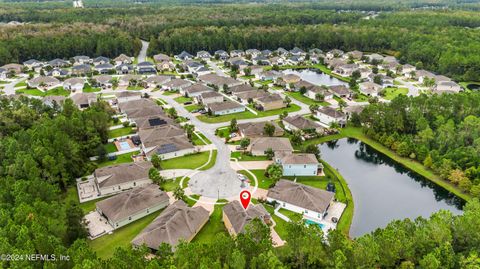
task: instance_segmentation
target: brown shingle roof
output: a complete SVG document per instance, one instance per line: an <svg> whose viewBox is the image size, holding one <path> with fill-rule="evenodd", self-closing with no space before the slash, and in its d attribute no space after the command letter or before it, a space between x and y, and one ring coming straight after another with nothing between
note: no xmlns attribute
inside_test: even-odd
<svg viewBox="0 0 480 269"><path fill-rule="evenodd" d="M168 125L163 127L150 129L141 129L139 132L140 139L145 147L150 147L158 145L159 141L163 141L163 139L171 138L180 136L186 140L185 134L183 129L175 125Z"/></svg>
<svg viewBox="0 0 480 269"><path fill-rule="evenodd" d="M169 196L164 192L160 190L158 185L153 184L149 184L145 186L133 189L96 203L96 205L109 220L115 222L122 220L131 216L140 211L157 206L160 204L164 204L168 205L169 201Z"/></svg>
<svg viewBox="0 0 480 269"><path fill-rule="evenodd" d="M313 121L305 118L303 116L299 115L295 116L292 116L284 118L283 121L284 121L292 125L301 130L314 129L321 127Z"/></svg>
<svg viewBox="0 0 480 269"><path fill-rule="evenodd" d="M217 102L208 104L207 107L212 111L221 111L230 109L234 109L239 108L244 106L240 104L235 102L229 101L225 101L223 102Z"/></svg>
<svg viewBox="0 0 480 269"><path fill-rule="evenodd" d="M334 197L334 193L290 181L288 180L282 179L277 182L275 186L268 191L267 197L284 202L309 210L320 213L324 212L332 201Z"/></svg>
<svg viewBox="0 0 480 269"><path fill-rule="evenodd" d="M259 137L261 138L256 138L252 139L250 146L249 146L251 150L260 151L265 151L269 149L271 149L274 151L293 151L293 147L292 147L289 139L281 137L282 138L274 137Z"/></svg>
<svg viewBox="0 0 480 269"><path fill-rule="evenodd" d="M272 122L250 122L238 124L238 127L240 131L243 135L247 137L251 137L264 136L264 128L266 124L266 123L270 123L271 124L275 127L274 136L281 136L284 134L284 130L280 127L279 128L278 124L272 121Z"/></svg>
<svg viewBox="0 0 480 269"><path fill-rule="evenodd" d="M158 249L162 243L167 243L174 247L182 240L189 240L198 233L209 218L209 212L201 206L192 208L188 207L183 201L179 200L168 207L149 225L138 235L132 240L132 245L140 246L144 244L151 249Z"/></svg>
<svg viewBox="0 0 480 269"><path fill-rule="evenodd" d="M134 163L129 163L114 165L96 169L94 175L97 180L98 184L100 188L106 187L113 186L132 181L148 179L148 171L152 166L150 162L136 162ZM105 179L99 179L105 177Z"/></svg>
<svg viewBox="0 0 480 269"><path fill-rule="evenodd" d="M261 204L256 205L250 204L246 211L238 200L234 200L223 207L223 212L227 217L231 224L236 234L241 233L245 231L245 226L247 226L253 219L258 218L263 221L266 218L270 218L269 214Z"/></svg>

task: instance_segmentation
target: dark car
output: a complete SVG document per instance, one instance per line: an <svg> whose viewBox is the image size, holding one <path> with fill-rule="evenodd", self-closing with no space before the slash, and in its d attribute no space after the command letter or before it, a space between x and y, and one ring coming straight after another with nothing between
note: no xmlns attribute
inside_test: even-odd
<svg viewBox="0 0 480 269"><path fill-rule="evenodd" d="M189 105L193 103L190 101L186 102L184 102L183 105Z"/></svg>

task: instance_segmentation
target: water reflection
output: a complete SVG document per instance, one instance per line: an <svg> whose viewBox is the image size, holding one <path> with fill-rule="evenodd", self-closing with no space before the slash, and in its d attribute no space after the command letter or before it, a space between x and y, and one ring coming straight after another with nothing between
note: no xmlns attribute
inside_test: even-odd
<svg viewBox="0 0 480 269"><path fill-rule="evenodd" d="M321 150L322 158L340 171L348 183L353 195L355 204L355 212L351 232L351 236L358 236L371 231L379 227L383 227L389 222L395 219L414 218L421 216L427 217L432 213L442 209L447 209L456 214L460 214L464 201L416 173L409 170L367 145L354 139L349 138L325 143L319 146Z"/></svg>
<svg viewBox="0 0 480 269"><path fill-rule="evenodd" d="M293 74L298 75L301 79L317 85L324 85L328 86L337 85L347 85L347 83L329 75L324 73L317 69L306 69L296 70L288 69L283 71L284 74Z"/></svg>

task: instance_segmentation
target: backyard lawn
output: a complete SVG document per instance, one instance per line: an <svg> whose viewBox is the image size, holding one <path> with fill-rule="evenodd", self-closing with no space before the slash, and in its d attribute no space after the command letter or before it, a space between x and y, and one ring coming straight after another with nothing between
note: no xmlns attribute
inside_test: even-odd
<svg viewBox="0 0 480 269"><path fill-rule="evenodd" d="M20 90L16 90L15 93L18 94L24 94L34 96L45 96L45 93L37 89L22 89Z"/></svg>
<svg viewBox="0 0 480 269"><path fill-rule="evenodd" d="M172 191L179 186L180 186L180 182L182 178L183 177L176 177L178 178L166 180L162 185L162 187L166 193ZM183 185L181 186L183 189L187 187L189 182L190 178L186 177L183 182Z"/></svg>
<svg viewBox="0 0 480 269"><path fill-rule="evenodd" d="M104 146L107 152L107 153L111 153L116 152L118 151L116 146L114 145L116 144L110 143L106 144Z"/></svg>
<svg viewBox="0 0 480 269"><path fill-rule="evenodd" d="M166 160L161 161L161 166L163 170L170 169L195 169L205 164L208 160L210 152L206 151L204 152L195 153L193 154L184 156ZM214 164L215 161L216 151L214 151L212 155L212 160Z"/></svg>
<svg viewBox="0 0 480 269"><path fill-rule="evenodd" d="M130 134L134 134L135 132L132 127L124 127L122 128L111 130L108 131L108 138L115 138L128 135Z"/></svg>
<svg viewBox="0 0 480 269"><path fill-rule="evenodd" d="M386 87L388 88L385 88L383 93L382 93L385 99L389 100L393 100L395 98L400 95L407 95L409 90L408 89L408 88Z"/></svg>
<svg viewBox="0 0 480 269"><path fill-rule="evenodd" d="M190 97L180 96L173 99L178 103L182 104L186 102L192 102L193 100L194 99Z"/></svg>
<svg viewBox="0 0 480 269"><path fill-rule="evenodd" d="M131 241L164 210L160 210L142 218L136 221L118 229L113 232L113 234L108 234L89 242L89 244L99 257L104 258L108 258L113 255L114 251L117 247L131 247Z"/></svg>
<svg viewBox="0 0 480 269"><path fill-rule="evenodd" d="M257 116L248 110L241 112L232 114L217 116L213 116L203 115L196 117L200 120L207 123L215 123L226 122L231 121L234 117L238 120L243 119L247 119L258 118L276 115L282 114L284 111L289 112L294 112L300 110L301 108L295 104L291 104L290 107L279 109L272 110L268 111L257 111Z"/></svg>
<svg viewBox="0 0 480 269"><path fill-rule="evenodd" d="M92 87L90 84L86 83L84 85L83 92L88 93L93 92L97 92L101 91L101 89L96 87Z"/></svg>
<svg viewBox="0 0 480 269"><path fill-rule="evenodd" d="M68 96L70 93L70 91L66 90L62 87L58 87L53 89L48 90L45 94L45 96L53 96L53 95L57 96L61 95L62 96Z"/></svg>
<svg viewBox="0 0 480 269"><path fill-rule="evenodd" d="M326 106L330 105L330 103L323 101L317 101L309 98L305 96L299 92L293 92L285 91L284 93L294 99L308 105L313 105L315 104L321 106Z"/></svg>
<svg viewBox="0 0 480 269"><path fill-rule="evenodd" d="M194 242L207 243L212 242L217 234L223 234L228 235L222 220L222 215L223 205L214 205L214 211L205 225L195 237L192 241Z"/></svg>
<svg viewBox="0 0 480 269"><path fill-rule="evenodd" d="M75 202L79 203L78 193L77 190L76 185L67 188L67 190L65 194L64 199L65 204L67 204L71 201L75 201ZM100 201L107 198L107 197L97 199L93 200L83 203L79 204L79 206L83 211L84 214L86 214L94 210L95 210L96 205L95 204Z"/></svg>
<svg viewBox="0 0 480 269"><path fill-rule="evenodd" d="M98 163L98 168L117 164L133 162L132 155L135 155L139 153L139 151L134 151L136 152L133 152L117 155L117 159L109 161L109 160L104 161L100 163Z"/></svg>

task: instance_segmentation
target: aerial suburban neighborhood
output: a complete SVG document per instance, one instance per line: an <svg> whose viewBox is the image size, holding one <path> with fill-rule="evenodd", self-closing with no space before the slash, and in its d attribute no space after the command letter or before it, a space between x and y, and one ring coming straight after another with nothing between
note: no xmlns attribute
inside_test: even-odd
<svg viewBox="0 0 480 269"><path fill-rule="evenodd" d="M16 26L35 39L35 26L54 33L57 12L64 12L61 30L71 33L77 44L66 50L60 40L42 41L36 53L29 52L29 46L0 49L0 190L0 215L5 216L0 229L0 268L28 268L32 259L42 260L36 268L477 268L480 263L478 232L480 216L480 105L473 63L466 64L461 57L455 69L445 55L421 56L430 53L418 42L427 30L417 30L415 38L405 33L411 30L389 26L411 46L408 50L393 41L385 41L379 29L374 37L348 36L345 24L365 29L390 16L401 16L381 25L405 24L410 19L423 25L438 16L446 16L445 26L457 21L465 35L480 24L474 15L468 24L444 3L408 5L408 12L387 1L385 11L367 0L344 9L341 3L315 3L199 3L171 4L144 1L95 4L79 0L59 11L65 2L39 3L46 11L55 9L55 15L36 11L27 4L4 4L13 15L0 15L0 37L0 44ZM422 41L445 49L452 58L462 53L450 51L453 40L447 35L444 42ZM82 49L91 30L96 50ZM105 25L95 25L110 13L116 15ZM122 15L138 13L138 20L116 17ZM21 239L32 253L26 254ZM445 14L436 11L441 6Z"/></svg>

